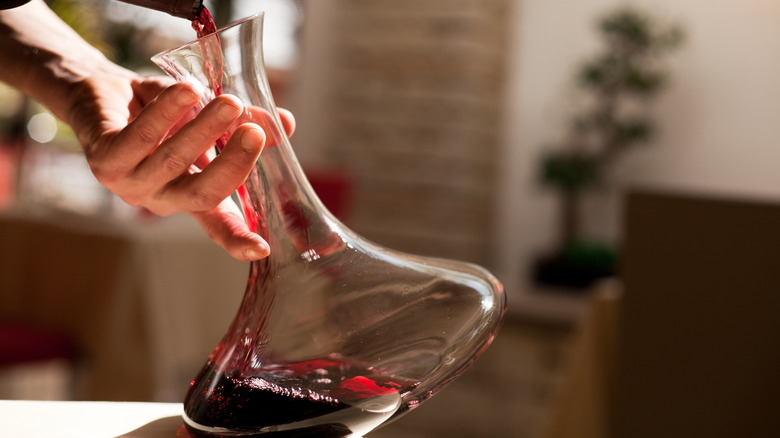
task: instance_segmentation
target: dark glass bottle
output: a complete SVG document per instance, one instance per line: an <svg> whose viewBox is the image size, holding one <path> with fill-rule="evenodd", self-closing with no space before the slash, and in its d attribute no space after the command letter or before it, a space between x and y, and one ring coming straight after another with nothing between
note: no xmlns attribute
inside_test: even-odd
<svg viewBox="0 0 780 438"><path fill-rule="evenodd" d="M119 1L143 7L168 13L173 16L190 20L195 20L203 8L203 0L121 0Z"/></svg>
<svg viewBox="0 0 780 438"><path fill-rule="evenodd" d="M7 9L11 9L20 6L29 2L31 0L0 0L0 10Z"/></svg>

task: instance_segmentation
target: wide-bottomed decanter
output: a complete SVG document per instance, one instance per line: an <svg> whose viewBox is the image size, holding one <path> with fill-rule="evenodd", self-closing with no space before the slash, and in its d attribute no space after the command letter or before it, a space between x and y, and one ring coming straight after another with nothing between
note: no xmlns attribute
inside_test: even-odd
<svg viewBox="0 0 780 438"><path fill-rule="evenodd" d="M202 106L222 92L238 96L249 109L247 114L265 129L268 143L238 195L248 224L270 243L271 256L251 263L247 289L236 317L189 390L185 400L185 422L190 432L197 436L328 437L360 436L416 407L456 378L485 350L498 331L506 307L502 285L484 269L471 264L405 254L373 244L347 228L324 207L308 183L281 125L268 85L262 58L262 14L241 21L211 35L154 57L154 61L177 80L193 83L203 95Z"/></svg>

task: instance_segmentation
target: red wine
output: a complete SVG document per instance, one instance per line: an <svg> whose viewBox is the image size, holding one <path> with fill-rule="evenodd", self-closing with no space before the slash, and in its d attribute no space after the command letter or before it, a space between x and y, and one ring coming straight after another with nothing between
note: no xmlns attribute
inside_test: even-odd
<svg viewBox="0 0 780 438"><path fill-rule="evenodd" d="M186 423L192 434L202 437L214 437L228 429L236 436L277 438L309 437L338 438L369 431L388 418L400 408L400 392L409 390L414 384L387 377L338 359L326 358L291 364L266 366L252 372L252 376L235 377L213 372L207 366L192 386L185 402Z"/></svg>
<svg viewBox="0 0 780 438"><path fill-rule="evenodd" d="M196 32L198 40L199 39L211 34L217 32L217 28L215 23L210 13L205 6L203 7L200 12L192 22L192 27Z"/></svg>
<svg viewBox="0 0 780 438"><path fill-rule="evenodd" d="M247 373L243 370L225 373L208 363L194 381L185 400L185 423L191 434L201 437L241 436L245 437L302 438L306 437L337 438L366 433L385 421L401 407L401 392L413 388L413 382L396 381L367 369L333 358L325 358L296 363L264 365ZM203 40L201 47L211 90L215 96L222 94L223 58L219 38L215 24L207 9L203 9L192 23L199 39ZM246 191L241 185L239 193L250 228L256 229L259 223ZM227 135L217 140L217 148L221 151L225 144Z"/></svg>
<svg viewBox="0 0 780 438"><path fill-rule="evenodd" d="M220 39L216 25L210 13L206 7L203 7L200 12L191 23L195 31L198 39L203 39L213 34L214 38L209 40L205 40L201 46L205 63L205 67L209 82L210 89L214 92L215 97L221 95L223 91L222 81L223 73L223 57ZM221 138L218 142L218 149L221 151L224 146L225 139Z"/></svg>
<svg viewBox="0 0 780 438"><path fill-rule="evenodd" d="M216 24L208 9L204 6L196 17L191 23L193 28L196 32L197 38L204 41L201 47L203 56L205 72L209 82L209 87L214 93L214 97L223 94L223 56L220 38ZM260 225L260 219L252 206L246 190L242 184L237 190L248 226L252 230L257 230ZM224 133L216 142L217 153L221 153L228 141L229 133ZM213 34L213 38L202 40Z"/></svg>

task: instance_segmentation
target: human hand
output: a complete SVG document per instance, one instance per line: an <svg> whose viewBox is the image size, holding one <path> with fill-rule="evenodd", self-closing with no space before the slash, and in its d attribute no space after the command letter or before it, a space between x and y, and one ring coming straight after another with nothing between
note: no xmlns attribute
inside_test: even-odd
<svg viewBox="0 0 780 438"><path fill-rule="evenodd" d="M84 147L86 158L98 181L131 205L142 206L159 216L182 212L192 215L207 232L212 240L221 246L234 258L245 261L260 259L268 255L269 247L261 237L249 229L237 207L229 197L244 181L253 167L266 141L266 134L258 124L244 122L252 118L259 121L264 118L249 116L255 111L252 107L245 110L238 99L229 95L219 96L194 115L199 96L189 84L180 83L171 85L165 78L143 78L124 71L120 74L94 75L81 82L74 88L69 122ZM226 131L231 130L236 126L220 155L210 161L205 154ZM287 136L294 130L294 119L288 111L279 110Z"/></svg>

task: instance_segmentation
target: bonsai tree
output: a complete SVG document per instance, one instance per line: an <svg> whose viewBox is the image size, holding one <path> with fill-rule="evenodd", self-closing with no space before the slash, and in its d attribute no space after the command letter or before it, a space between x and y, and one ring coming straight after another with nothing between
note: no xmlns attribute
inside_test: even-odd
<svg viewBox="0 0 780 438"><path fill-rule="evenodd" d="M576 72L577 85L584 102L580 111L572 116L567 133L562 141L553 145L541 160L541 180L544 185L555 189L561 200L560 239L555 258L577 258L587 246L581 234L580 209L582 194L603 184L611 166L627 151L650 140L655 132L655 127L649 113L649 104L660 94L667 82L667 75L661 66L663 58L680 45L683 39L682 29L675 25L662 25L646 14L636 9L624 7L606 15L598 22L598 30L604 49L582 64ZM600 250L601 263L609 263L609 255Z"/></svg>

